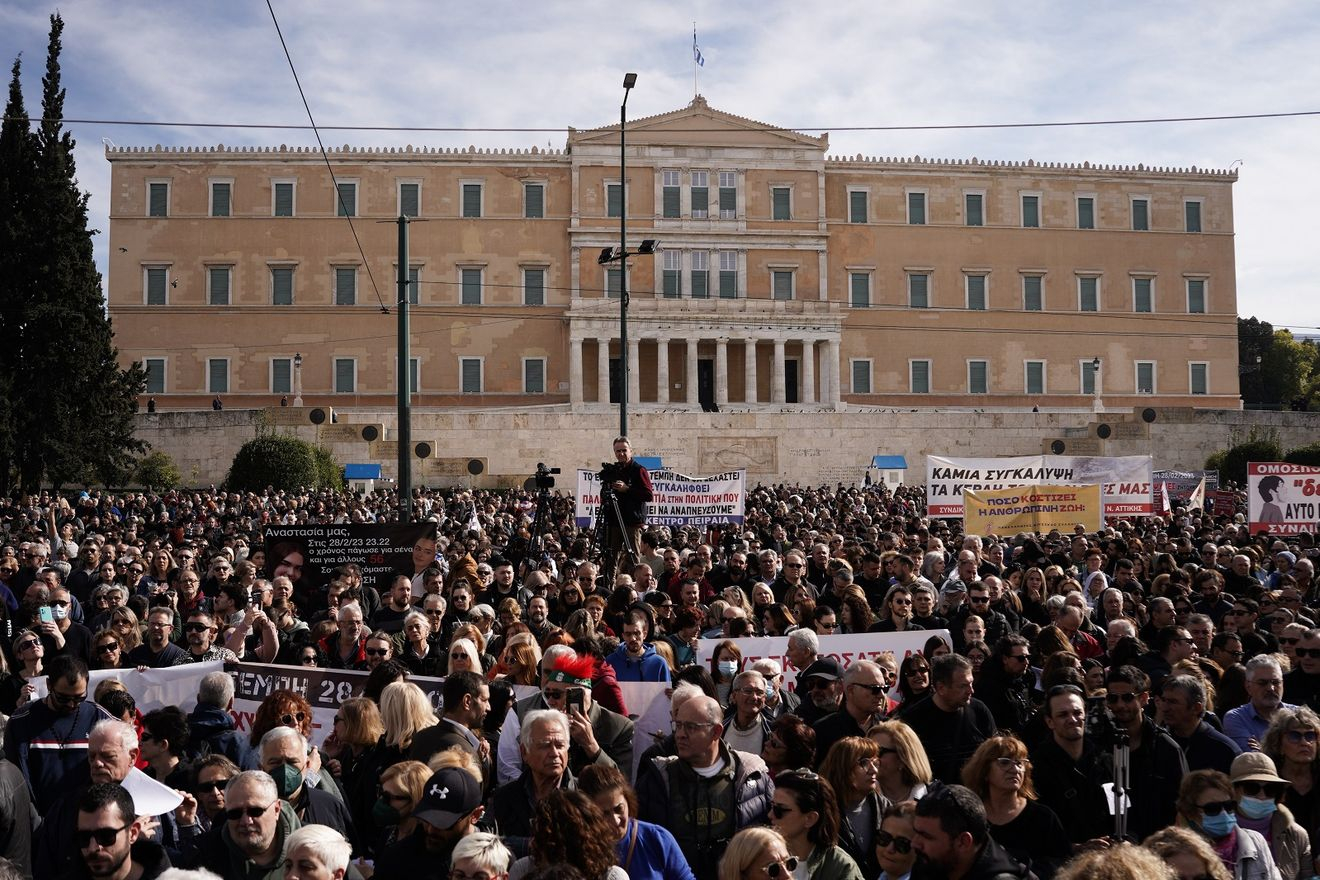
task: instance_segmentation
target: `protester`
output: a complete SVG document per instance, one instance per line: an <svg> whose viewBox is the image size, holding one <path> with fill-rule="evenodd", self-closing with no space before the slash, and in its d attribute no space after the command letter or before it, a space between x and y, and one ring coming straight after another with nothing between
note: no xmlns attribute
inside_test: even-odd
<svg viewBox="0 0 1320 880"><path fill-rule="evenodd" d="M856 863L837 843L840 819L835 794L829 783L810 770L802 769L779 774L775 781L775 791L770 809L770 824L785 838L790 854L806 865L807 876L820 880L862 880L862 874Z"/></svg>

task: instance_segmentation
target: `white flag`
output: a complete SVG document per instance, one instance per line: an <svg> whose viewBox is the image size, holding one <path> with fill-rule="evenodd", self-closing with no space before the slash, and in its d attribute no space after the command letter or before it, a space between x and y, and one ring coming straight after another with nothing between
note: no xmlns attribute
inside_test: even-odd
<svg viewBox="0 0 1320 880"><path fill-rule="evenodd" d="M1171 513L1171 509L1170 498L1168 490L1167 482L1162 481L1161 486L1161 500L1162 512L1167 513Z"/></svg>

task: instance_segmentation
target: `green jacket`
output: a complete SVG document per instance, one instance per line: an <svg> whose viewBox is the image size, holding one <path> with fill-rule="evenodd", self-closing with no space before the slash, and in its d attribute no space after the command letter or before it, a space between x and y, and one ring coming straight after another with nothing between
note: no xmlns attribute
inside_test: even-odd
<svg viewBox="0 0 1320 880"><path fill-rule="evenodd" d="M837 845L824 848L818 846L814 848L807 862L808 870L806 875L814 880L864 880L861 870L850 856Z"/></svg>
<svg viewBox="0 0 1320 880"><path fill-rule="evenodd" d="M221 829L221 838L225 845L228 868L223 874L229 878L242 878L242 880L283 880L284 872L283 862L288 837L302 825L289 803L281 800L279 818L276 831L276 840L278 847L278 855L272 865L259 865L249 859L232 839L227 826Z"/></svg>

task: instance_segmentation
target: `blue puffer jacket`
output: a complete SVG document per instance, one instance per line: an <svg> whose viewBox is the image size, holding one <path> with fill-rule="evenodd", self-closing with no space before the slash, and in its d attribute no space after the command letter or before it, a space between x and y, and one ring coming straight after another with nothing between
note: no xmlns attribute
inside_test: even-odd
<svg viewBox="0 0 1320 880"><path fill-rule="evenodd" d="M626 646L622 644L606 658L606 662L613 668L618 682L671 682L671 677L668 665L656 652L652 645L643 643L643 655L639 658L632 657L627 651Z"/></svg>

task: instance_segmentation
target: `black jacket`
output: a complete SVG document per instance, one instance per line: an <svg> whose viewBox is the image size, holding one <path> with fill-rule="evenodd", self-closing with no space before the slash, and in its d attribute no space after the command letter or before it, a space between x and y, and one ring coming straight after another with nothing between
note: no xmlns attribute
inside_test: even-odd
<svg viewBox="0 0 1320 880"><path fill-rule="evenodd" d="M132 863L143 868L142 880L153 880L172 867L171 863L164 849L161 845L140 837L131 847L130 858ZM68 871L60 875L67 880L81 880L92 877L79 853L75 854L73 863Z"/></svg>
<svg viewBox="0 0 1320 880"><path fill-rule="evenodd" d="M1040 801L1056 812L1073 844L1112 834L1113 826L1102 784L1112 781L1112 759L1110 754L1101 750L1089 739L1085 740L1081 759L1075 762L1055 741L1052 735L1031 751L1032 774Z"/></svg>
<svg viewBox="0 0 1320 880"><path fill-rule="evenodd" d="M647 516L647 506L654 496L648 470L632 458L626 463L612 463L607 477L612 481L620 480L627 485L627 490L615 494L625 524L630 526L645 525Z"/></svg>
<svg viewBox="0 0 1320 880"><path fill-rule="evenodd" d="M962 880L1036 880L1036 875L1016 860L992 839L988 837L970 869ZM924 866L918 861L911 874L911 880L943 880L946 876L945 872L932 866Z"/></svg>

